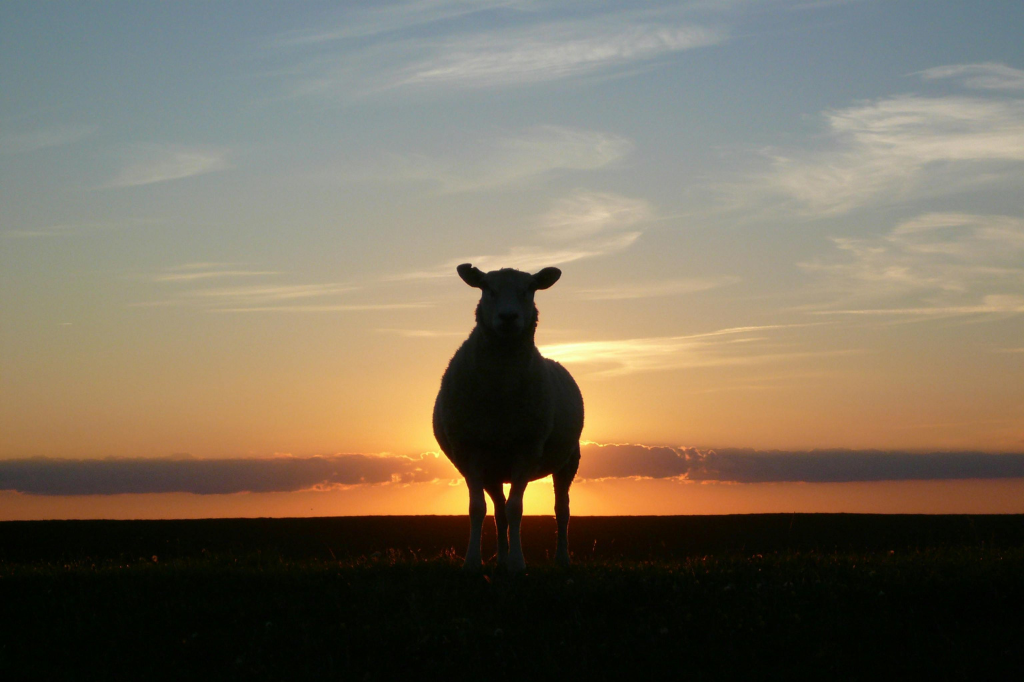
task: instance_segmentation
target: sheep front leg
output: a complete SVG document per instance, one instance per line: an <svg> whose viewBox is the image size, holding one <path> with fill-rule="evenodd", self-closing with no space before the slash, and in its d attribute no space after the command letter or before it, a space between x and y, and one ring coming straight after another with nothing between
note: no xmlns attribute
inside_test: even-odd
<svg viewBox="0 0 1024 682"><path fill-rule="evenodd" d="M525 561L522 548L520 531L523 512L523 498L526 487L526 480L513 481L506 506L506 515L509 527L509 552L507 562L509 572L517 572L525 570Z"/></svg>
<svg viewBox="0 0 1024 682"><path fill-rule="evenodd" d="M481 554L481 539L482 525L486 512L486 506L483 487L477 483L467 480L469 491L470 536L463 569L469 571L479 571L482 565Z"/></svg>
<svg viewBox="0 0 1024 682"><path fill-rule="evenodd" d="M499 566L504 566L507 560L509 550L508 529L508 523L506 513L506 502L502 485L500 482L484 488L492 499L497 540L497 561Z"/></svg>

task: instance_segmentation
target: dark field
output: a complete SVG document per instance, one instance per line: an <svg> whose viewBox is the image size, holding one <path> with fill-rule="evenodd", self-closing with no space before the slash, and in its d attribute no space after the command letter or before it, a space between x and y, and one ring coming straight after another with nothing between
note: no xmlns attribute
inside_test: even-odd
<svg viewBox="0 0 1024 682"><path fill-rule="evenodd" d="M547 559L554 546L554 520L538 517L523 519L528 574L510 577L488 568L482 575L463 575L459 567L469 521L461 517L393 517L126 522L0 522L0 679L156 679L208 676L231 679L387 679L401 676L530 680L538 677L744 679L805 677L850 679L899 678L915 673L941 679L999 679L1024 670L1024 516L755 515L719 517L573 518L570 535L575 567L558 571ZM494 533L490 526L483 547L493 553Z"/></svg>

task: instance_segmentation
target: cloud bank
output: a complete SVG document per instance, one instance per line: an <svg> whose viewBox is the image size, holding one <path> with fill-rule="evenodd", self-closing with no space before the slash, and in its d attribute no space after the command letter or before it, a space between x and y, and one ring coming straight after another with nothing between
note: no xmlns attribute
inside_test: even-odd
<svg viewBox="0 0 1024 682"><path fill-rule="evenodd" d="M352 486L405 484L437 482L447 484L461 477L445 458L429 453L415 457L352 454L317 457L287 457L205 460L185 458L135 458L98 460L37 458L0 461L0 489L43 496L169 493L215 494L287 492L336 489ZM682 447L584 443L578 481L617 478L643 478L740 483L806 482L810 483L1024 478L1024 453L924 452L861 450L763 451L748 449L702 449Z"/></svg>
<svg viewBox="0 0 1024 682"><path fill-rule="evenodd" d="M84 495L161 493L225 494L247 492L264 493L336 488L355 485L401 484L458 478L458 473L444 458L427 455L418 458L356 454L318 457L285 457L225 459L153 458L100 459L96 460L41 458L0 461L0 489L39 495Z"/></svg>
<svg viewBox="0 0 1024 682"><path fill-rule="evenodd" d="M765 451L729 448L701 450L696 448L585 443L578 478L591 479L635 477L660 478L679 478L688 480L742 483L806 482L811 483L1024 478L1024 453L938 452L921 452L862 450Z"/></svg>

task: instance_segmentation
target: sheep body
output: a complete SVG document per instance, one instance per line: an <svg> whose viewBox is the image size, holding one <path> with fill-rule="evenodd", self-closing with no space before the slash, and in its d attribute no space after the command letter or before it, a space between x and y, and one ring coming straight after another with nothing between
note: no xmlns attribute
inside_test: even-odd
<svg viewBox="0 0 1024 682"><path fill-rule="evenodd" d="M434 432L440 446L463 476L512 484L514 474L524 475L531 481L550 475L564 468L577 453L584 418L582 394L568 371L557 362L542 357L535 346L514 357L508 357L503 348L492 348L476 329L454 355L443 377L434 412ZM539 443L543 446L539 451L529 449Z"/></svg>
<svg viewBox="0 0 1024 682"><path fill-rule="evenodd" d="M470 490L471 539L466 561L467 567L479 567L479 522L484 514L483 489L493 498L499 541L498 562L506 561L504 534L505 503L502 483L513 484L507 504L511 547L507 565L514 570L524 566L518 532L523 492L528 482L552 474L555 483L556 515L559 521L558 562L567 563L568 490L579 464L579 442L584 420L583 395L567 370L555 361L542 357L533 340L538 317L532 293L552 285L561 274L556 268L547 268L536 275L505 269L484 274L468 265L458 267L465 282L484 290L476 312L477 325L452 358L442 379L433 414L433 429L439 445L465 479Z"/></svg>

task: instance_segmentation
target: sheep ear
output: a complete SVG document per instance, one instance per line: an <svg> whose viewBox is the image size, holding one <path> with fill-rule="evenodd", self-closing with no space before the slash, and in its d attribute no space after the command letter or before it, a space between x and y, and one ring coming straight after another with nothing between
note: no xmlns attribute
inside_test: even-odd
<svg viewBox="0 0 1024 682"><path fill-rule="evenodd" d="M457 266L457 271L460 276L469 286L477 288L483 288L484 278L484 273L477 268L468 263Z"/></svg>
<svg viewBox="0 0 1024 682"><path fill-rule="evenodd" d="M549 267L541 270L533 276L533 286L535 290L547 289L556 283L561 275L561 271L557 268L553 267Z"/></svg>

